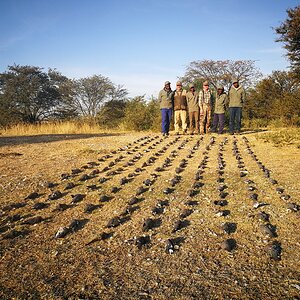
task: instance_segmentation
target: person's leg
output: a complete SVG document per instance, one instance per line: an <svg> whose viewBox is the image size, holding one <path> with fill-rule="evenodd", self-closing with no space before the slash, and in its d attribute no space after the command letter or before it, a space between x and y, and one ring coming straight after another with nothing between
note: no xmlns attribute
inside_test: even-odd
<svg viewBox="0 0 300 300"><path fill-rule="evenodd" d="M189 112L189 129L191 134L193 133L194 129L194 112Z"/></svg>
<svg viewBox="0 0 300 300"><path fill-rule="evenodd" d="M235 109L234 107L230 107L229 110L230 115L229 118L230 118L229 121L229 130L230 134L233 134L234 130L234 123L235 113Z"/></svg>
<svg viewBox="0 0 300 300"><path fill-rule="evenodd" d="M180 115L180 111L176 110L174 113L174 125L176 135L178 132L179 134L179 127Z"/></svg>
<svg viewBox="0 0 300 300"><path fill-rule="evenodd" d="M213 121L212 132L216 132L218 123L218 114L214 113L213 116Z"/></svg>
<svg viewBox="0 0 300 300"><path fill-rule="evenodd" d="M186 132L187 130L187 111L185 110L181 110L181 119L183 132Z"/></svg>
<svg viewBox="0 0 300 300"><path fill-rule="evenodd" d="M206 133L209 133L210 132L211 120L211 109L209 108L207 108L207 116L206 129Z"/></svg>
<svg viewBox="0 0 300 300"><path fill-rule="evenodd" d="M218 115L219 119L219 128L218 133L221 134L223 133L225 121L225 114L223 113L224 114L220 114Z"/></svg>
<svg viewBox="0 0 300 300"><path fill-rule="evenodd" d="M195 118L195 131L198 135L199 131L199 110L193 113L196 113L194 114Z"/></svg>
<svg viewBox="0 0 300 300"><path fill-rule="evenodd" d="M236 124L237 132L240 132L241 128L242 111L242 110L241 106L240 108L239 106L236 111Z"/></svg>
<svg viewBox="0 0 300 300"><path fill-rule="evenodd" d="M161 109L162 123L162 133L164 134L166 133L167 119L167 114L166 109Z"/></svg>
<svg viewBox="0 0 300 300"><path fill-rule="evenodd" d="M166 130L166 134L169 135L169 131L172 115L172 109L167 109L166 116L167 114L167 123Z"/></svg>

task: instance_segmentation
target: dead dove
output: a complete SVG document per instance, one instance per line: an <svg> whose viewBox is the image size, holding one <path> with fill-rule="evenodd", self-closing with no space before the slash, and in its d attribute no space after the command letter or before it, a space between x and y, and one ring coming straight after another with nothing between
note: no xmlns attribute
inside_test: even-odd
<svg viewBox="0 0 300 300"><path fill-rule="evenodd" d="M221 247L222 249L230 252L236 248L236 241L233 239L227 239L221 243Z"/></svg>
<svg viewBox="0 0 300 300"><path fill-rule="evenodd" d="M138 249L142 249L144 247L149 245L151 241L150 236L148 235L144 236L141 236L136 238L135 241L136 246L137 244Z"/></svg>
<svg viewBox="0 0 300 300"><path fill-rule="evenodd" d="M83 194L74 194L76 195L71 195L72 199L72 202L70 203L77 203L81 201L85 198L85 195Z"/></svg>
<svg viewBox="0 0 300 300"><path fill-rule="evenodd" d="M265 250L271 259L273 259L277 261L281 259L281 254L282 250L281 245L278 241L274 241L266 246L265 245Z"/></svg>
<svg viewBox="0 0 300 300"><path fill-rule="evenodd" d="M261 233L264 233L262 234L267 235L272 238L277 236L276 232L276 228L271 224L269 223L265 223L267 224L260 225L260 229Z"/></svg>
<svg viewBox="0 0 300 300"><path fill-rule="evenodd" d="M49 198L47 199L52 200L56 200L62 197L63 196L61 192L57 190L58 191L55 191L47 197Z"/></svg>

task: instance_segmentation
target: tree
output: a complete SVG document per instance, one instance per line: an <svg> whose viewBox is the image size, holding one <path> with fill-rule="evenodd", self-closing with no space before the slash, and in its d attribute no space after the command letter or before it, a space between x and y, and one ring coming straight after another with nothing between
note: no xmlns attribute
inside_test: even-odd
<svg viewBox="0 0 300 300"><path fill-rule="evenodd" d="M80 79L74 81L74 95L73 102L82 116L95 118L98 112L105 101L110 100L116 89L110 79L101 75L93 75L93 76Z"/></svg>
<svg viewBox="0 0 300 300"><path fill-rule="evenodd" d="M284 47L287 51L287 56L291 63L291 67L294 74L300 80L300 6L298 6L293 9L288 9L287 11L288 17L279 27L275 28L275 32L280 36L275 42L284 42Z"/></svg>
<svg viewBox="0 0 300 300"><path fill-rule="evenodd" d="M257 84L255 88L249 90L246 103L245 104L245 114L250 118L264 118L268 120L280 117L286 118L290 115L300 115L300 102L296 102L299 100L300 85L295 80L292 73L284 71L273 71L271 75L263 79Z"/></svg>
<svg viewBox="0 0 300 300"><path fill-rule="evenodd" d="M33 123L48 118L53 112L53 108L60 102L60 94L56 86L52 83L48 74L42 71L42 68L31 66L26 66L14 65L8 67L8 71L0 74L0 85L1 97L0 99L1 103L0 107L7 110L7 114L13 120Z"/></svg>
<svg viewBox="0 0 300 300"><path fill-rule="evenodd" d="M216 88L218 84L221 84L228 90L231 84L232 79L235 78L244 83L243 84L246 88L255 84L259 79L262 75L260 71L255 67L255 62L251 60L245 60L233 61L229 60L221 61L205 60L200 61L194 61L189 64L186 68L185 75L180 79L186 84L193 82L196 83L197 87L202 87L203 81L208 80L212 83L215 88Z"/></svg>
<svg viewBox="0 0 300 300"><path fill-rule="evenodd" d="M123 119L125 115L125 110L128 99L127 100L128 91L120 85L117 85L113 87L113 88L110 95L111 100L109 100L102 105L97 114L96 118L99 125L110 128L119 126Z"/></svg>

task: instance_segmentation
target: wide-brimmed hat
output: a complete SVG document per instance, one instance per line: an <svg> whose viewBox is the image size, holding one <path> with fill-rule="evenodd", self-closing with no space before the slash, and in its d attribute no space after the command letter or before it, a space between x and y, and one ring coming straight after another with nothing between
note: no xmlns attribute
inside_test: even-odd
<svg viewBox="0 0 300 300"><path fill-rule="evenodd" d="M164 85L168 85L171 84L169 81L166 81Z"/></svg>
<svg viewBox="0 0 300 300"><path fill-rule="evenodd" d="M182 82L181 81L177 81L176 85L178 86L178 85L182 86Z"/></svg>

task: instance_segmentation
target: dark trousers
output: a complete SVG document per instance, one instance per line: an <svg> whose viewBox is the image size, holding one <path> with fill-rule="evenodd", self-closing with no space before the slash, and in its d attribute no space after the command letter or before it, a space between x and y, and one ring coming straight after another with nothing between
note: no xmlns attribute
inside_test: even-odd
<svg viewBox="0 0 300 300"><path fill-rule="evenodd" d="M189 112L189 125L190 131L192 134L195 130L196 133L199 133L199 111L191 111L193 112Z"/></svg>
<svg viewBox="0 0 300 300"><path fill-rule="evenodd" d="M241 126L242 112L242 108L240 107L230 107L229 110L230 115L229 126L229 130L231 134L232 132L233 134L234 130L239 131L241 130Z"/></svg>
<svg viewBox="0 0 300 300"><path fill-rule="evenodd" d="M167 109L161 109L162 123L162 133L164 133L168 134L169 132L170 124L172 115L172 111L171 107L170 109L165 108Z"/></svg>
<svg viewBox="0 0 300 300"><path fill-rule="evenodd" d="M221 114L214 113L213 120L213 124L212 131L215 132L216 132L218 127L219 127L218 132L220 134L222 134L224 129L225 119L225 113L221 113Z"/></svg>

